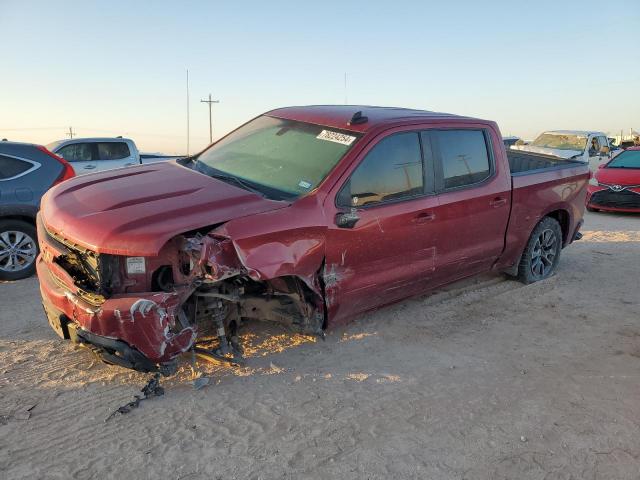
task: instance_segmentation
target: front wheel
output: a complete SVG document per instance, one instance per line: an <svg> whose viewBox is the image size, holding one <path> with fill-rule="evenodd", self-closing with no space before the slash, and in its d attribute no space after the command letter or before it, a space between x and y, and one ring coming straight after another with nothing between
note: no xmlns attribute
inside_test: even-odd
<svg viewBox="0 0 640 480"><path fill-rule="evenodd" d="M518 279L525 284L529 284L550 277L555 271L559 260L562 244L562 231L558 222L554 219L549 217L544 217L534 229L528 241L519 266L518 275Z"/></svg>

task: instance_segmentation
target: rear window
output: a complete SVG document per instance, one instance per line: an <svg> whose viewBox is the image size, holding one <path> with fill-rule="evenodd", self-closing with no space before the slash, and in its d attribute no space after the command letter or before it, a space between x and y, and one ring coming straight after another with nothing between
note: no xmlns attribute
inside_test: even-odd
<svg viewBox="0 0 640 480"><path fill-rule="evenodd" d="M98 148L98 160L116 160L126 158L130 156L130 151L128 145L124 142L103 142L97 144Z"/></svg>
<svg viewBox="0 0 640 480"><path fill-rule="evenodd" d="M435 130L430 132L435 141L440 154L442 165L444 185L444 189L460 187L477 183L487 178L491 173L488 153L484 133L479 130Z"/></svg>
<svg viewBox="0 0 640 480"><path fill-rule="evenodd" d="M617 155L614 159L610 161L606 168L623 168L640 169L640 150L628 150Z"/></svg>
<svg viewBox="0 0 640 480"><path fill-rule="evenodd" d="M3 180L9 179L17 176L25 172L34 166L32 165L34 164L13 158L2 155L0 155L0 179Z"/></svg>

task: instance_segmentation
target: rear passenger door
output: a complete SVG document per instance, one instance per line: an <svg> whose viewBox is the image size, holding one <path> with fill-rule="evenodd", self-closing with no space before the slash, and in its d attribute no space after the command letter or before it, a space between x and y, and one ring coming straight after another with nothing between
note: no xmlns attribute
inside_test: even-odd
<svg viewBox="0 0 640 480"><path fill-rule="evenodd" d="M28 176L40 168L41 164L35 161L11 155L0 154L0 204L5 206L10 205L16 205L25 203L34 204L40 199L35 197L39 192L34 192L32 186L32 182L27 181Z"/></svg>
<svg viewBox="0 0 640 480"><path fill-rule="evenodd" d="M55 153L69 162L75 171L76 175L80 175L93 172L97 169L97 155L95 151L95 144L91 142L79 142L68 144L56 150Z"/></svg>
<svg viewBox="0 0 640 480"><path fill-rule="evenodd" d="M104 141L100 142L96 142L97 162L97 170L100 171L108 170L130 166L135 164L134 152L132 152L127 143L123 141L117 141L107 142Z"/></svg>
<svg viewBox="0 0 640 480"><path fill-rule="evenodd" d="M510 212L511 196L511 180L499 139L491 130L482 128L453 128L422 131L423 144L430 144L434 155L436 189L439 204L435 212L440 230L438 237L436 269L439 283L445 283L470 275L489 270L504 249L504 239Z"/></svg>

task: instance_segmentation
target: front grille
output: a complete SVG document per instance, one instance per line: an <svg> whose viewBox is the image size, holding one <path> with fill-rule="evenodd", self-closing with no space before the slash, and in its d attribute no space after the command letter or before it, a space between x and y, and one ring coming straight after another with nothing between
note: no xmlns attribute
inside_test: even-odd
<svg viewBox="0 0 640 480"><path fill-rule="evenodd" d="M628 190L624 190L619 192L615 192L609 189L599 191L594 193L591 198L590 203L596 206L619 208L640 208L640 193L635 193Z"/></svg>

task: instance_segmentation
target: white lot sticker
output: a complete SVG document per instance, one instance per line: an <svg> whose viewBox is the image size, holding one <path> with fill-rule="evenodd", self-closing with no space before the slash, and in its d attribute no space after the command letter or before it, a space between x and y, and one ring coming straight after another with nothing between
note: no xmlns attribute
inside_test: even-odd
<svg viewBox="0 0 640 480"><path fill-rule="evenodd" d="M337 132L327 130L323 130L316 138L329 141L346 145L351 145L356 138L356 137L344 134Z"/></svg>
<svg viewBox="0 0 640 480"><path fill-rule="evenodd" d="M126 262L126 270L128 274L141 274L145 273L145 261L144 257L127 257Z"/></svg>
<svg viewBox="0 0 640 480"><path fill-rule="evenodd" d="M310 188L312 184L306 181L302 180L298 183L298 186L305 189L309 189Z"/></svg>

